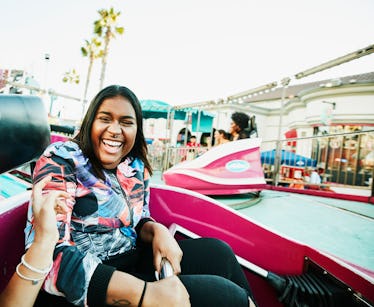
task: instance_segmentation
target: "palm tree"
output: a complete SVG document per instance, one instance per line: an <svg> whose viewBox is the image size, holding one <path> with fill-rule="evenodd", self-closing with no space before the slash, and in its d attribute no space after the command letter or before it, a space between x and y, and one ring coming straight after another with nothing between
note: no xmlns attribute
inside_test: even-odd
<svg viewBox="0 0 374 307"><path fill-rule="evenodd" d="M94 33L103 38L104 44L102 59L102 65L100 79L100 89L102 88L104 83L105 75L109 45L111 39L116 37L116 34L122 35L124 32L124 28L117 26L119 16L120 16L121 12L115 12L113 8L111 8L108 10L102 9L98 11L101 17L100 19L94 22Z"/></svg>
<svg viewBox="0 0 374 307"><path fill-rule="evenodd" d="M84 90L83 103L82 116L83 116L85 109L87 101L87 95L91 74L94 60L95 60L103 56L103 50L101 47L102 43L98 37L94 37L90 40L92 41L85 40L85 45L81 47L81 52L83 57L88 57L89 60L89 64L87 73L85 86Z"/></svg>
<svg viewBox="0 0 374 307"><path fill-rule="evenodd" d="M76 70L74 69L72 69L64 73L62 80L65 83L75 84L79 84L80 82L80 76ZM50 96L51 100L50 107L50 112L48 113L52 114L52 112L53 102L58 98L54 95L51 95L53 94L49 91Z"/></svg>
<svg viewBox="0 0 374 307"><path fill-rule="evenodd" d="M72 83L79 84L80 82L80 77L76 70L75 69L71 69L70 71L65 72L62 81L65 83Z"/></svg>

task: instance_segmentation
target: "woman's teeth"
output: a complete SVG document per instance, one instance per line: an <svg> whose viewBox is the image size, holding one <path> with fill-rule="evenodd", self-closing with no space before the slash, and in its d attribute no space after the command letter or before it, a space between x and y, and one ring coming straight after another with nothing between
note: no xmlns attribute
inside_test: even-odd
<svg viewBox="0 0 374 307"><path fill-rule="evenodd" d="M107 145L115 147L120 147L122 144L122 142L113 141L109 140L103 140L103 142L106 146Z"/></svg>

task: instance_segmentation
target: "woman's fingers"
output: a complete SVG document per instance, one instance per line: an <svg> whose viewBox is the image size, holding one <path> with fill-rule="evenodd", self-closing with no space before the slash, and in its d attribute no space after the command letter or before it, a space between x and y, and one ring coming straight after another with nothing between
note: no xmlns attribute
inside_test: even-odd
<svg viewBox="0 0 374 307"><path fill-rule="evenodd" d="M155 252L154 259L154 265L157 272L160 272L161 268L161 264L162 256L161 254L157 252L156 254Z"/></svg>
<svg viewBox="0 0 374 307"><path fill-rule="evenodd" d="M181 273L180 260L181 259L178 259L174 261L172 260L170 260L170 262L173 268L174 274L178 275L179 274Z"/></svg>
<svg viewBox="0 0 374 307"><path fill-rule="evenodd" d="M43 191L47 184L52 180L52 176L48 175L33 186L32 194L33 206L34 213L37 215L42 208L48 210L52 209L58 214L64 214L68 212L69 208L67 203L72 203L73 199L70 194L65 191L57 190L51 190ZM67 202L68 199L71 202Z"/></svg>
<svg viewBox="0 0 374 307"><path fill-rule="evenodd" d="M34 213L38 213L42 205L43 201L43 196L42 198L43 193L43 189L47 184L47 183L51 181L52 177L51 176L47 176L37 183L33 185L32 192L32 196L31 194L32 199L33 209Z"/></svg>
<svg viewBox="0 0 374 307"><path fill-rule="evenodd" d="M73 199L70 194L64 191L54 190L50 190L52 191L46 191L46 194L43 195L44 202L44 206L48 206L54 209L57 214L64 214L68 212L69 211L68 202L69 199L71 203Z"/></svg>
<svg viewBox="0 0 374 307"><path fill-rule="evenodd" d="M34 193L41 194L42 191L45 186L51 181L52 177L53 176L49 175L45 177L37 183L33 185L33 191Z"/></svg>

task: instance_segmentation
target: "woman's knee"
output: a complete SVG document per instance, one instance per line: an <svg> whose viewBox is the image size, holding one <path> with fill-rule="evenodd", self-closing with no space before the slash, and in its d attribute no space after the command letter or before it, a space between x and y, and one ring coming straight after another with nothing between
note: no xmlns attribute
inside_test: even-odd
<svg viewBox="0 0 374 307"><path fill-rule="evenodd" d="M222 306L226 307L233 306L237 307L242 306L248 306L248 296L246 291L231 281L220 276L210 275L193 275L185 276L181 275L180 278L187 289L189 293L192 306Z"/></svg>
<svg viewBox="0 0 374 307"><path fill-rule="evenodd" d="M203 244L210 252L215 251L215 254L220 255L224 256L222 257L227 257L234 256L234 253L231 247L227 243L222 240L214 238L202 238L202 240L204 240Z"/></svg>
<svg viewBox="0 0 374 307"><path fill-rule="evenodd" d="M231 247L225 242L222 240L216 238L212 238L208 237L209 238L204 238L194 239L195 243L201 245L202 247L211 249L212 248L219 250L221 249L223 250L227 250L231 251Z"/></svg>
<svg viewBox="0 0 374 307"><path fill-rule="evenodd" d="M235 257L234 253L231 247L225 242L219 239L213 238L198 238L200 239L185 240L185 242L181 241L181 247L183 251L186 255L189 254L189 256L195 255L198 259L202 260L203 258L207 258L211 260L215 260L221 262L223 259L227 261L227 260L232 261Z"/></svg>

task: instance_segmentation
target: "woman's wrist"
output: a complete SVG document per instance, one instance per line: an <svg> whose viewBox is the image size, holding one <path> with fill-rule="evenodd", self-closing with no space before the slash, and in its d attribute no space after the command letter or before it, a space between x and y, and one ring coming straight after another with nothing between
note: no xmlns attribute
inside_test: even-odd
<svg viewBox="0 0 374 307"><path fill-rule="evenodd" d="M53 234L48 232L37 231L35 232L34 243L36 243L46 247L50 246L54 247L58 241L58 234L54 233Z"/></svg>
<svg viewBox="0 0 374 307"><path fill-rule="evenodd" d="M32 244L32 247L33 245L35 249L36 247L41 251L49 253L53 253L54 250L56 245L57 241L53 239L44 238L40 238L40 239L35 238L35 239Z"/></svg>
<svg viewBox="0 0 374 307"><path fill-rule="evenodd" d="M53 259L53 253L55 248L55 244L54 242L49 240L45 241L44 240L40 240L38 241L34 241L26 253L25 256L26 261L31 262L36 266L41 267L45 267L51 263Z"/></svg>
<svg viewBox="0 0 374 307"><path fill-rule="evenodd" d="M154 236L158 234L158 233L165 232L169 233L169 231L167 227L162 224L158 223L154 223L152 231Z"/></svg>
<svg viewBox="0 0 374 307"><path fill-rule="evenodd" d="M159 224L151 220L150 220L148 221L142 225L141 232L141 237L144 242L152 242L155 232L155 227Z"/></svg>
<svg viewBox="0 0 374 307"><path fill-rule="evenodd" d="M16 271L17 275L22 279L27 281L31 281L33 285L39 284L37 283L43 280L48 274L52 267L53 263L53 253L54 247L50 243L40 242L34 242L31 246L21 258L21 262L17 265Z"/></svg>
<svg viewBox="0 0 374 307"><path fill-rule="evenodd" d="M144 285L140 298L138 305L138 307L141 307L143 302L147 286L147 281L144 281Z"/></svg>
<svg viewBox="0 0 374 307"><path fill-rule="evenodd" d="M147 238L149 243L151 241L152 241L154 237L158 235L160 233L165 232L169 233L169 231L167 227L159 223L150 221L145 224L144 224L142 232L143 233L142 238Z"/></svg>

